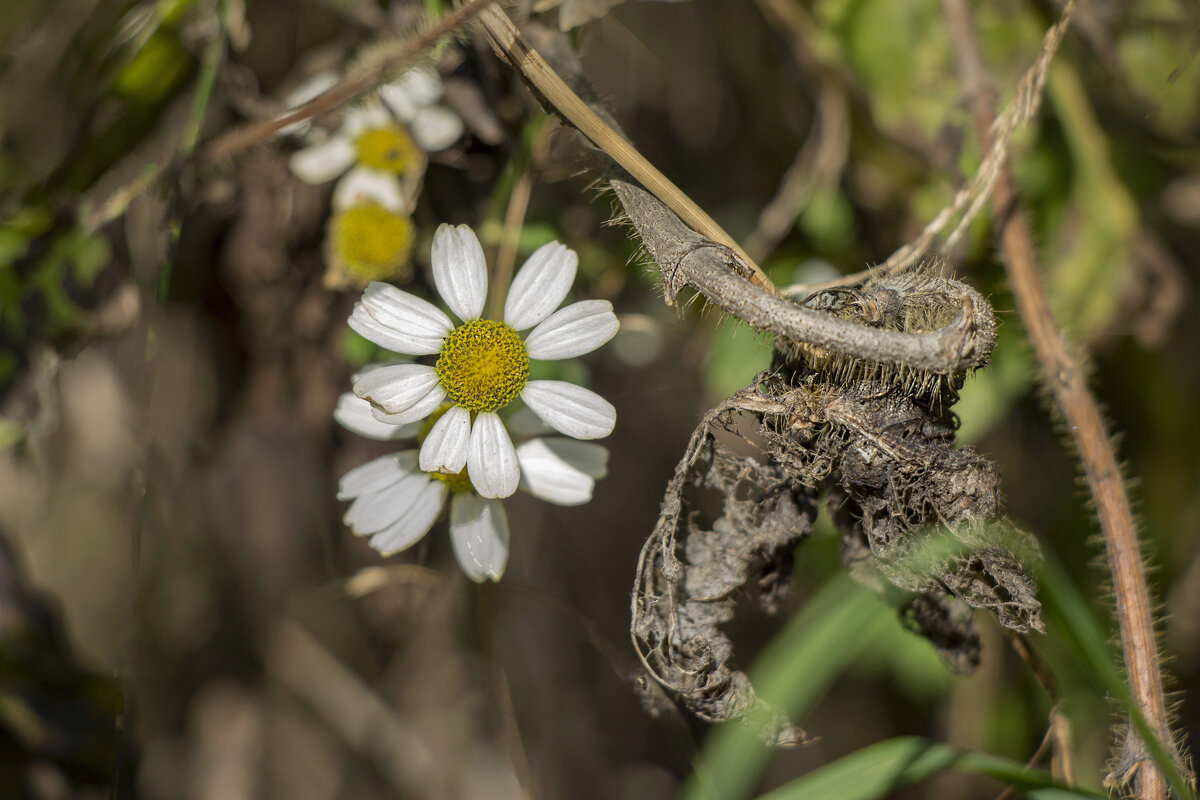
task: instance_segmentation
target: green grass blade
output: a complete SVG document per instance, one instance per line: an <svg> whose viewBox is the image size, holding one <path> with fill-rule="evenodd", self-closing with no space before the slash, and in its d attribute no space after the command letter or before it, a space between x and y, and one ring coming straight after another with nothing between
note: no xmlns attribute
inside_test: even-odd
<svg viewBox="0 0 1200 800"><path fill-rule="evenodd" d="M989 754L964 752L952 747L915 737L900 737L868 746L759 797L758 800L870 800L884 797L898 786L924 780L947 769L985 774L1000 782L1018 789L1039 800L1066 800L1070 798L1096 798L1105 796L1084 790L1068 788L1044 771L1027 768L1021 764Z"/></svg>
<svg viewBox="0 0 1200 800"><path fill-rule="evenodd" d="M894 619L894 611L843 573L827 581L771 642L750 670L751 679L761 698L786 710L793 720L798 720L823 695L833 681ZM746 725L727 724L713 730L707 738L693 773L685 784L681 796L686 800L748 798L773 751L765 746Z"/></svg>

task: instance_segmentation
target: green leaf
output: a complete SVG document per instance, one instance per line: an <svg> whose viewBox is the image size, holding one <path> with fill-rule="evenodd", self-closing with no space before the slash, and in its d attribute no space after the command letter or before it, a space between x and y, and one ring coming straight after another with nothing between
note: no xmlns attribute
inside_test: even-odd
<svg viewBox="0 0 1200 800"><path fill-rule="evenodd" d="M751 680L761 698L785 710L793 720L799 720L824 694L835 678L850 666L887 626L897 624L894 612L843 572L825 583L794 618L780 631L749 670ZM727 800L748 797L772 753L747 726L727 724L714 729L705 742L695 770L680 794L686 800L716 798Z"/></svg>
<svg viewBox="0 0 1200 800"><path fill-rule="evenodd" d="M884 797L899 786L927 779L948 769L985 774L1002 783L1019 789L1040 800L1064 800L1068 798L1095 798L1103 795L1085 790L1066 787L1049 774L997 756L962 751L952 747L915 737L900 737L866 747L761 796L759 800L868 800Z"/></svg>
<svg viewBox="0 0 1200 800"><path fill-rule="evenodd" d="M723 326L713 332L703 366L703 374L706 388L712 397L727 397L735 391L746 387L758 373L769 367L773 353L773 339L744 324L739 324L733 327Z"/></svg>

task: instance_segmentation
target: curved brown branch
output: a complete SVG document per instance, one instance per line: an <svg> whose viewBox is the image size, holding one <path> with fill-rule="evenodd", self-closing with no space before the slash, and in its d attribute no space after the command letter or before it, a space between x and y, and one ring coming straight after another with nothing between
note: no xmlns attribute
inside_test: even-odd
<svg viewBox="0 0 1200 800"><path fill-rule="evenodd" d="M522 76L549 109L559 114L595 146L600 167L662 274L668 305L687 284L718 306L758 329L774 333L794 343L806 343L865 361L941 375L961 373L984 364L995 342L995 320L989 303L974 290L956 283L961 309L957 318L943 329L926 333L906 333L879 329L836 318L779 297L772 285L736 244L715 224L632 147L605 111L579 96L590 92L576 65L567 53L557 54L554 68L525 40L503 11L492 7L481 16L497 51ZM693 209L682 221L676 211ZM571 86L560 76L555 67L569 77Z"/></svg>
<svg viewBox="0 0 1200 800"><path fill-rule="evenodd" d="M992 206L1007 273L1017 307L1054 398L1071 431L1098 514L1114 588L1126 672L1136 703L1158 737L1170 748L1171 740L1157 654L1151 603L1129 500L1118 463L1105 429L1099 407L1052 316L1040 279L1032 240L1026 221L1017 211L1017 199L1007 165L996 180ZM965 91L973 111L977 132L985 147L992 143L995 99L987 84L987 72L965 0L942 0ZM1135 754L1131 768L1133 789L1141 800L1160 800L1168 795L1166 779L1144 751L1134 731L1125 747Z"/></svg>
<svg viewBox="0 0 1200 800"><path fill-rule="evenodd" d="M983 365L994 344L995 324L990 304L974 290L959 283L961 310L955 322L935 332L914 334L869 327L847 320L842 320L763 291L740 274L736 254L692 231L645 190L625 180L610 177L610 183L661 272L668 304L673 304L676 293L687 284L732 315L761 330L772 332L794 342L804 342L855 358L939 374L959 373Z"/></svg>

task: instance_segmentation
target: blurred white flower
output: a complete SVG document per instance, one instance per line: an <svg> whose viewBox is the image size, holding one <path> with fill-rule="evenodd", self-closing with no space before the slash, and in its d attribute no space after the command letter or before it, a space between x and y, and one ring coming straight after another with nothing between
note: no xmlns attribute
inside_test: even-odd
<svg viewBox="0 0 1200 800"><path fill-rule="evenodd" d="M455 474L433 473L419 469L419 451L412 449L379 457L347 472L339 483L338 499L352 502L343 519L356 535L367 537L372 548L387 556L411 547L430 530L450 497L450 534L453 551L464 573L473 581L500 580L506 568L509 549L509 527L501 500L479 497L465 471ZM557 437L533 438L515 449L521 472L521 489L549 503L566 506L584 504L591 499L595 481L606 474L608 453L602 445ZM369 403L348 393L341 396L334 414L338 422L356 433L375 439L388 440L418 435L421 424L393 425L374 418Z"/></svg>
<svg viewBox="0 0 1200 800"><path fill-rule="evenodd" d="M314 184L326 183L342 175L356 165L397 176L423 172L426 154L447 148L463 134L463 123L454 112L438 103L442 95L442 85L436 71L425 66L411 69L394 82L380 88L378 97L370 98L364 105L347 108L339 131L323 140L313 142L293 155L290 161L291 170L304 181ZM329 86L327 79L319 82L320 75L313 78L314 86L304 85L291 97L306 103Z"/></svg>
<svg viewBox="0 0 1200 800"><path fill-rule="evenodd" d="M391 280L406 277L410 274L411 254L415 239L415 228L409 215L411 204L394 175L356 166L346 174L335 187L332 200L333 213L327 222L325 242L326 271L323 280L325 287L333 289L361 288L373 281Z"/></svg>
<svg viewBox="0 0 1200 800"><path fill-rule="evenodd" d="M349 319L350 326L367 339L398 354L439 356L434 366L412 363L381 367L362 376L354 383L354 394L373 403L376 418L399 425L424 419L448 402L451 407L436 420L422 444L417 465L422 471L467 475L481 498L503 498L515 492L522 470L511 437L497 413L519 397L545 424L575 439L597 439L612 433L616 416L614 407L591 390L560 380L528 380L530 360L566 360L592 351L611 339L620 327L609 301L580 301L554 311L567 296L575 276L579 257L557 241L533 252L511 283L501 322L482 318L489 283L482 247L470 227L441 225L434 236L431 258L435 284L446 305L462 322L457 325L435 305L383 283L371 283ZM523 339L518 332L533 328Z"/></svg>

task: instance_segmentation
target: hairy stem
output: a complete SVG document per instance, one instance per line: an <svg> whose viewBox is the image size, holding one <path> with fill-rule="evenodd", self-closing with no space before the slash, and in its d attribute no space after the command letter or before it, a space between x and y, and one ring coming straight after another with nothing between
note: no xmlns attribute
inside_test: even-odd
<svg viewBox="0 0 1200 800"><path fill-rule="evenodd" d="M969 287L961 286L961 310L954 322L939 331L915 334L871 328L804 307L780 297L743 252L720 230L720 238L679 212L680 207L695 205L667 181L673 201L667 204L663 193L644 181L666 180L628 142L601 108L591 106L579 96L588 90L576 64L555 64L572 81L570 86L525 39L503 12L492 7L481 16L496 49L524 78L549 107L561 115L607 156L599 165L661 272L669 305L684 286L691 286L711 302L760 330L772 332L793 342L810 344L855 358L937 374L959 373L984 364L994 342L994 320L989 303Z"/></svg>
<svg viewBox="0 0 1200 800"><path fill-rule="evenodd" d="M1163 742L1170 740L1160 667L1158 662L1151 604L1128 495L1096 401L1053 318L1040 280L1032 239L1025 219L1017 212L1017 199L1007 164L997 178L992 199L993 214L998 231L1007 274L1019 312L1052 393L1074 439L1099 518L1112 576L1126 672L1136 703L1152 729ZM995 98L988 86L987 72L965 0L942 0L960 73L979 136L986 148L991 146ZM1139 800L1160 800L1167 797L1167 779L1147 757L1137 766L1132 785Z"/></svg>

